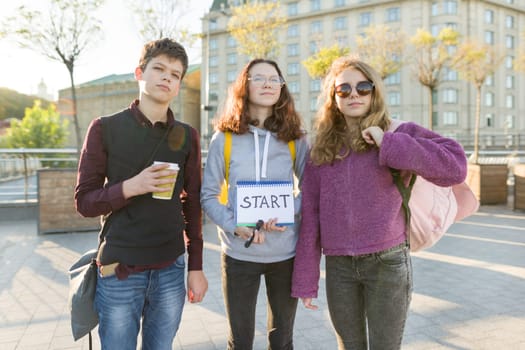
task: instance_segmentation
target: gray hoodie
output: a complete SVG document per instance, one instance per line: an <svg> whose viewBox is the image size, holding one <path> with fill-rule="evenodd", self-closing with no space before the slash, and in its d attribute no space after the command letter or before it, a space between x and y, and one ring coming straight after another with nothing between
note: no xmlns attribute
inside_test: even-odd
<svg viewBox="0 0 525 350"><path fill-rule="evenodd" d="M268 263L282 261L295 256L295 248L298 235L301 201L299 192L294 198L295 225L287 227L287 231L281 232L275 231L266 233L265 242L261 244L253 244L248 248L244 247L245 240L232 234L236 227L235 217L236 183L240 181L255 181L259 178L255 175L258 170L260 181L294 181L294 175L300 188L308 149L306 135L295 141L296 158L293 165L288 144L277 139L275 134L271 133L264 129L250 126L249 132L241 135L232 134L231 154L229 172L228 204L225 206L219 203L218 198L225 176L224 151L224 143L225 137L223 132L216 132L213 136L209 146L201 191L201 203L205 213L218 226L218 232L221 243L222 252L235 259L261 263ZM259 157L255 156L255 149L259 149ZM270 218L260 218L266 221ZM257 138L258 145L254 144ZM259 164L255 164L258 158Z"/></svg>

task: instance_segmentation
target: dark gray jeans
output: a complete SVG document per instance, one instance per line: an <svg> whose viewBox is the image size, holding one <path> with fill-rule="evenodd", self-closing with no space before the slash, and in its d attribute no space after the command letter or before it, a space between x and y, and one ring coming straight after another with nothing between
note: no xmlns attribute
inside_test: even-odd
<svg viewBox="0 0 525 350"><path fill-rule="evenodd" d="M340 350L396 350L401 348L403 334L412 292L412 269L409 248L404 244L378 253L359 256L326 256L326 279L327 301L332 322L335 329Z"/></svg>
<svg viewBox="0 0 525 350"><path fill-rule="evenodd" d="M268 349L275 350L293 350L293 329L297 305L297 299L291 297L291 280L294 258L283 261L272 263L258 263L236 260L222 253L222 281L226 312L229 321L230 331L227 350L250 350L253 346L255 327L255 316L257 297L260 285L261 278L264 274L268 307L267 311Z"/></svg>

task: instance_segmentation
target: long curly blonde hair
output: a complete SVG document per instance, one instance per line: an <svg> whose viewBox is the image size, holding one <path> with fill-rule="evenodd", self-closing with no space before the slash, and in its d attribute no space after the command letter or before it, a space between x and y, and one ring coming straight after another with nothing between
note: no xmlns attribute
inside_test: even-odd
<svg viewBox="0 0 525 350"><path fill-rule="evenodd" d="M380 75L369 65L352 56L344 56L335 60L323 82L322 90L319 97L321 107L317 114L314 129L315 137L311 151L311 158L314 164L319 165L327 163L332 163L336 160L344 159L352 152L365 152L375 146L366 143L361 135L361 131L371 126L378 126L386 131L390 124L390 120L385 102L384 86ZM348 127L345 117L338 108L335 98L335 82L337 75L348 69L357 69L370 81L375 85L372 93L370 109L368 114L359 120L358 129Z"/></svg>

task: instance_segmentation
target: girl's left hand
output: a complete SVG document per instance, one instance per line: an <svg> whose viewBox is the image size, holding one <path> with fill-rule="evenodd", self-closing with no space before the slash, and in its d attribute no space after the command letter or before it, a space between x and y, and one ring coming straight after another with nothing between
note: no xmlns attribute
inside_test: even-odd
<svg viewBox="0 0 525 350"><path fill-rule="evenodd" d="M374 144L378 146L376 147L380 147L383 139L384 133L382 129L380 127L376 126L371 126L362 131L362 136L367 143L370 144Z"/></svg>
<svg viewBox="0 0 525 350"><path fill-rule="evenodd" d="M274 219L270 219L264 223L262 229L268 232L273 231L285 232L286 228L285 226L278 226L277 223L277 218L272 218Z"/></svg>

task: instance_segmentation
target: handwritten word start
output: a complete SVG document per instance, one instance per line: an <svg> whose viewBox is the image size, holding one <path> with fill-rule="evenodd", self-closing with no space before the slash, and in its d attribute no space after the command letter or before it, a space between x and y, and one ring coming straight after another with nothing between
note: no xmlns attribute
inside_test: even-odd
<svg viewBox="0 0 525 350"><path fill-rule="evenodd" d="M279 195L257 195L247 196L243 197L241 202L240 207L244 209L253 208L270 209L283 208L287 208L291 195L285 194Z"/></svg>

